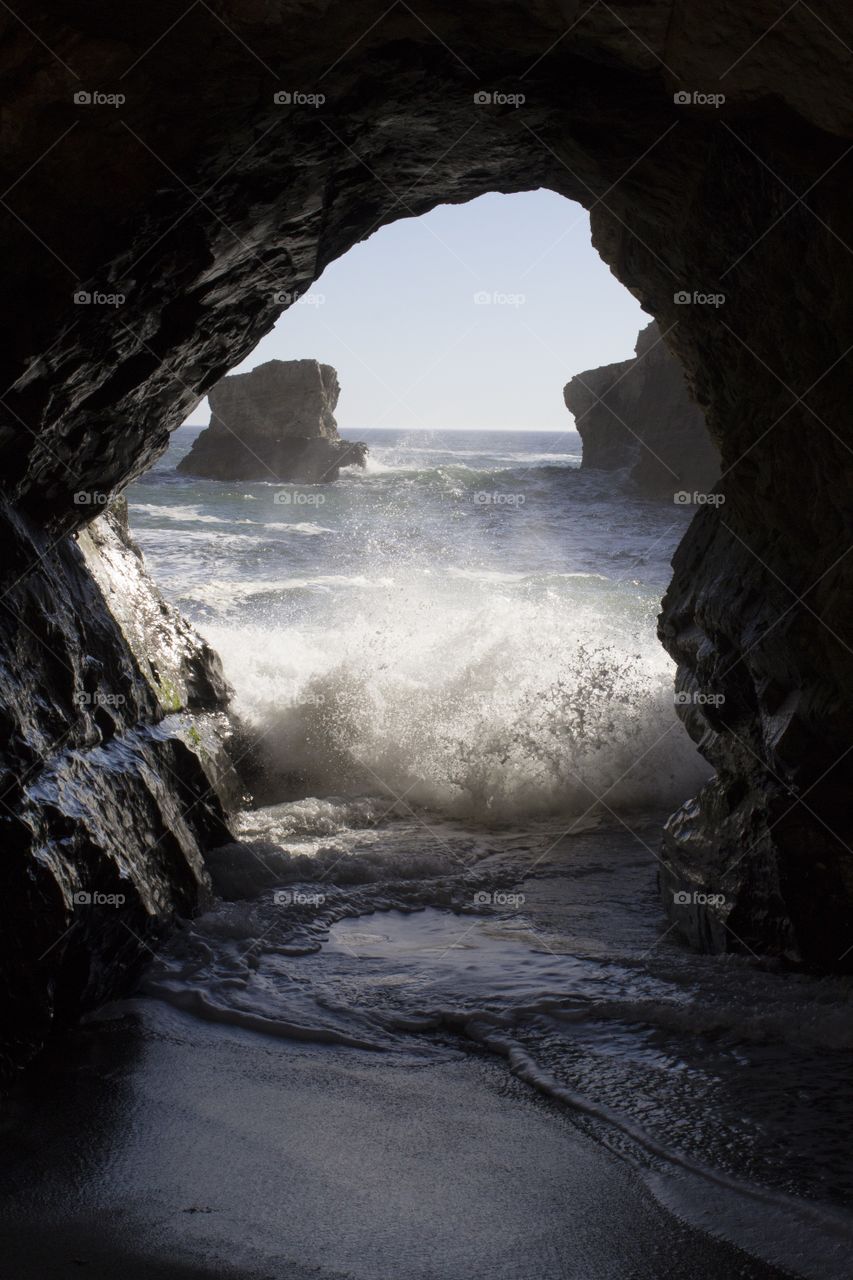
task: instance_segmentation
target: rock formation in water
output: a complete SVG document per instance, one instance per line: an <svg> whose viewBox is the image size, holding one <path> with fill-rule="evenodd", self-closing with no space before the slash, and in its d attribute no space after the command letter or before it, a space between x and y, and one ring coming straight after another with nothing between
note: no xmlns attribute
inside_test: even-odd
<svg viewBox="0 0 853 1280"><path fill-rule="evenodd" d="M176 468L179 472L218 480L273 481L313 484L336 480L341 467L365 464L367 449L363 443L351 443L340 439L334 415L340 391L337 373L331 366L307 359L290 361L271 360L247 373L227 376L210 391L211 422Z"/></svg>
<svg viewBox="0 0 853 1280"><path fill-rule="evenodd" d="M633 358L575 375L564 389L564 400L575 419L583 444L582 468L608 470L630 468L631 481L646 495L672 498L675 494L709 493L720 478L719 452L710 438L703 412L690 395L683 368L666 345L655 321L641 330Z"/></svg>
<svg viewBox="0 0 853 1280"><path fill-rule="evenodd" d="M700 508L677 555L659 633L678 664L679 710L719 777L671 820L662 854L664 902L675 924L703 947L777 953L826 968L853 969L853 709L850 386L853 381L853 81L849 73L853 11L840 0L780 10L776 0L733 6L615 0L606 5L480 0L393 6L361 0L318 7L302 3L193 5L178 17L160 2L136 7L33 1L24 21L9 6L0 11L3 71L2 280L12 317L0 344L0 640L2 811L0 1010L9 1057L27 1057L51 1023L115 991L142 957L148 924L197 905L205 883L198 850L222 827L197 756L162 725L162 706L71 536L93 517L80 495L113 495L157 458L194 404L253 349L291 299L302 295L329 263L384 224L492 191L552 190L589 207L596 249L657 323L683 366L722 458L724 504ZM77 916L74 891L128 891L130 916ZM101 694L102 705L77 705L77 693Z"/></svg>

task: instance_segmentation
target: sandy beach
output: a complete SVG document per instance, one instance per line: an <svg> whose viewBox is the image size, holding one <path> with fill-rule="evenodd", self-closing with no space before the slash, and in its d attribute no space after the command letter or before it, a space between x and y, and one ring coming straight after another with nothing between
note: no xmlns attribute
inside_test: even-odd
<svg viewBox="0 0 853 1280"><path fill-rule="evenodd" d="M137 1001L135 1012L90 1025L19 1094L5 1126L0 1237L5 1275L20 1280L238 1277L247 1280L455 1280L464 1276L499 1280L645 1280L674 1274L696 1280L765 1280L784 1275L688 1228L665 1213L623 1163L578 1133L558 1106L535 1095L494 1061L449 1048L444 1061L425 1064L358 1051L295 1045L229 1028L205 1026L174 1010Z"/></svg>

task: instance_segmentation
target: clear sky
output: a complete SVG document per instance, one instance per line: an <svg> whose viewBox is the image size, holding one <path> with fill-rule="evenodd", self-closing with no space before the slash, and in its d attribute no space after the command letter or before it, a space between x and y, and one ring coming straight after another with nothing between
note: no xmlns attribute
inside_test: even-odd
<svg viewBox="0 0 853 1280"><path fill-rule="evenodd" d="M638 331L649 319L590 246L589 218L581 207L553 193L541 190L508 196L492 193L464 205L443 205L421 218L406 218L383 228L330 266L305 298L289 309L236 371L244 372L269 359L315 358L337 368L342 389L336 416L343 434L367 427L567 429L572 421L562 401L562 387L574 373L631 356ZM191 416L195 423L209 420L206 401Z"/></svg>

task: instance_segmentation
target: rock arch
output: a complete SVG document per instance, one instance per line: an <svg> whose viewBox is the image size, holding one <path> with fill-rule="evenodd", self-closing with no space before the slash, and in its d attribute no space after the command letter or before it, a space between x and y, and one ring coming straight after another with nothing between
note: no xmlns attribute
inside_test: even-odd
<svg viewBox="0 0 853 1280"><path fill-rule="evenodd" d="M145 896L145 850L65 813L36 817L25 789L69 747L85 761L109 733L156 724L163 710L142 692L108 725L71 701L89 656L100 662L100 681L123 687L136 676L68 538L92 518L90 495L115 492L154 460L195 401L269 330L288 298L306 290L326 264L383 223L487 192L549 187L589 208L597 250L653 317L683 364L723 456L722 505L702 507L677 555L660 636L678 662L688 725L719 772L718 780L670 821L663 851L665 900L674 888L724 894L724 910L691 909L675 917L694 943L717 949L746 946L833 968L853 966L853 854L848 847L851 733L850 514L853 213L849 201L853 132L853 17L840 1L779 11L769 0L721 14L694 0L674 6L655 0L470 0L375 0L197 0L179 14L164 0L134 9L59 1L0 14L5 84L2 204L5 331L0 353L3 534L0 656L8 743L2 820L9 833L4 875L17 915L5 989L20 1013L20 989L41 1012L21 1033L18 1057L42 1038L54 1006L72 1011L104 994L139 950L131 939L75 929L61 942L76 873L44 856L46 832L63 831L71 862L121 869L135 896L128 922L143 939L155 904ZM131 769L123 785L165 798L174 786L163 759L144 783ZM165 872L160 907L182 905ZM187 867L205 828L184 832ZM200 883L197 867L181 889L190 899ZM49 943L49 958L20 978Z"/></svg>

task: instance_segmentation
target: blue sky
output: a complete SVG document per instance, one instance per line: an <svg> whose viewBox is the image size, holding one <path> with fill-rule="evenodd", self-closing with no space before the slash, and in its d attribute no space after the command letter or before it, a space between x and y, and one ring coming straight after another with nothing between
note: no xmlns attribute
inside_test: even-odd
<svg viewBox="0 0 853 1280"><path fill-rule="evenodd" d="M648 321L637 302L613 276L591 246L588 216L580 206L542 190L509 196L490 194L464 205L443 205L421 218L407 218L383 228L330 266L304 299L284 313L273 330L236 370L242 372L270 359L316 358L337 368L342 390L336 416L342 433L368 427L567 430L572 421L562 402L562 386L574 373L631 355L639 328ZM195 423L209 420L206 402L191 415Z"/></svg>

